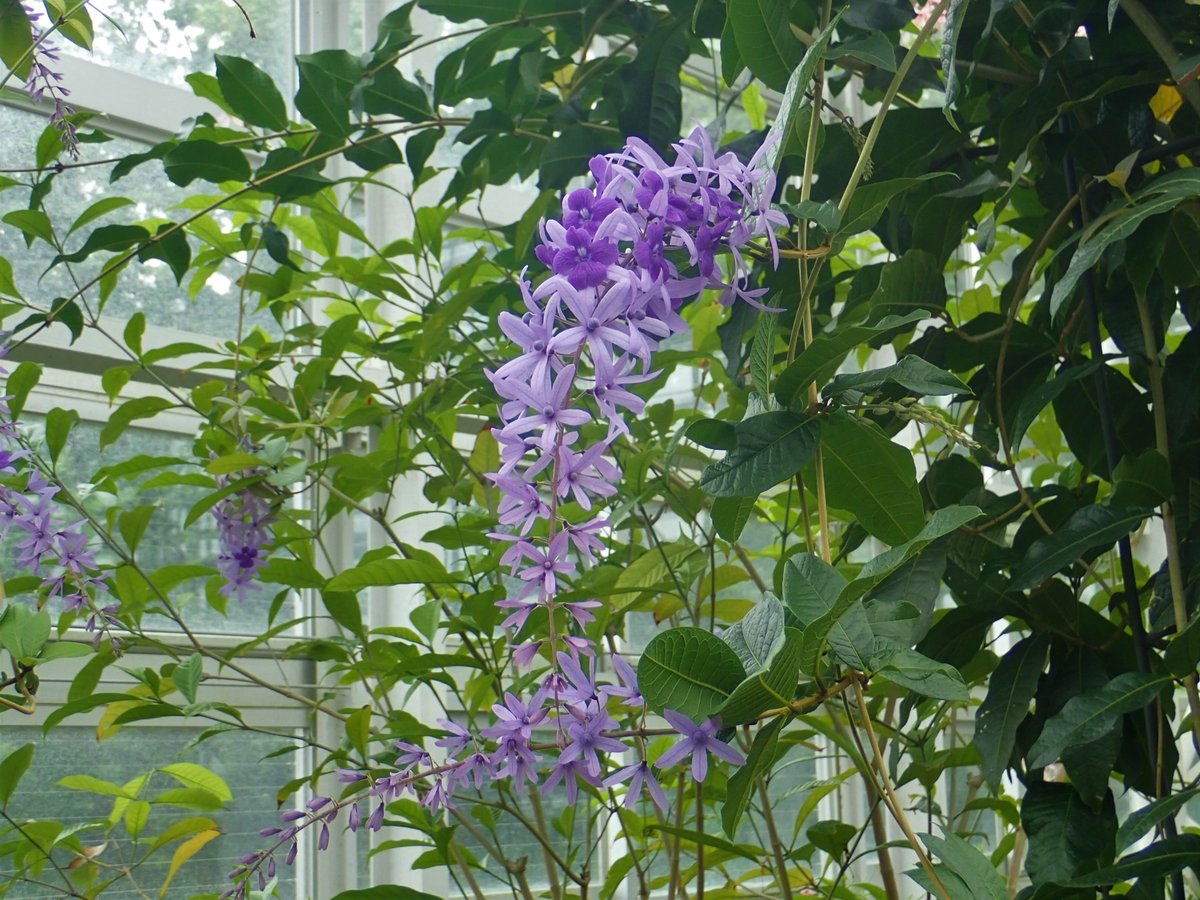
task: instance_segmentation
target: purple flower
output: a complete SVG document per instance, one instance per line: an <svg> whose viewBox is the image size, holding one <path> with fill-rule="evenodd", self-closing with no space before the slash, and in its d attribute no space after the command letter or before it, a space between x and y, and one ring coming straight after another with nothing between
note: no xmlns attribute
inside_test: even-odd
<svg viewBox="0 0 1200 900"><path fill-rule="evenodd" d="M494 725L481 730L482 735L489 738L502 739L512 736L519 737L526 745L531 738L533 729L546 718L547 711L543 706L544 694L539 693L527 704L508 691L504 694L504 704L494 704L492 708L499 721Z"/></svg>
<svg viewBox="0 0 1200 900"><path fill-rule="evenodd" d="M643 785L661 812L665 814L668 810L668 801L663 789L644 759L618 770L603 780L603 787L611 787L620 783L629 782L624 802L625 808L632 808L641 793Z"/></svg>
<svg viewBox="0 0 1200 900"><path fill-rule="evenodd" d="M583 228L593 233L608 215L619 208L620 204L616 201L609 198L597 197L593 191L581 187L571 192L563 201L563 225L567 228Z"/></svg>
<svg viewBox="0 0 1200 900"><path fill-rule="evenodd" d="M546 256L550 257L548 264L555 274L564 276L571 285L578 289L598 286L605 281L609 267L618 261L618 245L613 241L595 236L589 229L574 227L565 229L562 235L554 241L552 257L549 248L543 253L543 247L538 248L539 259L547 263Z"/></svg>
<svg viewBox="0 0 1200 900"><path fill-rule="evenodd" d="M674 729L682 735L683 739L661 756L655 763L655 767L662 768L677 764L690 756L693 777L698 782L703 782L707 774L709 753L735 765L745 765L745 759L740 752L715 737L719 729L719 720L712 718L698 725L686 716L672 710L664 710L664 716Z"/></svg>
<svg viewBox="0 0 1200 900"><path fill-rule="evenodd" d="M616 723L606 712L602 711L572 722L568 727L567 732L570 741L563 750L559 758L560 764L577 760L582 761L588 774L596 778L601 773L600 752L615 753L623 753L626 748L620 741L603 733L616 727Z"/></svg>
<svg viewBox="0 0 1200 900"><path fill-rule="evenodd" d="M586 766L580 759L574 759L567 761L561 759L554 765L542 788L543 795L554 788L561 782L565 784L568 802L572 805L577 804L579 783L583 782L594 787L599 785L594 775L588 771Z"/></svg>
<svg viewBox="0 0 1200 900"><path fill-rule="evenodd" d="M613 667L620 680L621 685L602 685L599 692L604 696L620 698L626 706L635 708L644 706L644 699L639 688L636 673L632 667L620 656L614 653L611 657Z"/></svg>

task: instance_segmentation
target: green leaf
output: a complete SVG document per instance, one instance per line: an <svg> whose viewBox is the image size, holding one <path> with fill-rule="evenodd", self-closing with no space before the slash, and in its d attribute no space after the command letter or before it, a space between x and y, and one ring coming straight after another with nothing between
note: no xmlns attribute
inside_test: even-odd
<svg viewBox="0 0 1200 900"><path fill-rule="evenodd" d="M347 160L367 172L374 172L389 166L403 163L403 153L393 137L384 134L373 128L368 128L353 142L347 147L343 154Z"/></svg>
<svg viewBox="0 0 1200 900"><path fill-rule="evenodd" d="M718 536L730 543L737 541L755 508L756 497L718 497L713 500L711 511L713 526Z"/></svg>
<svg viewBox="0 0 1200 900"><path fill-rule="evenodd" d="M203 658L197 653L193 653L187 660L177 665L172 674L172 681L189 704L195 704L198 687L201 681L203 673Z"/></svg>
<svg viewBox="0 0 1200 900"><path fill-rule="evenodd" d="M159 506L153 504L147 504L120 511L118 517L118 528L130 551L135 553L154 513Z"/></svg>
<svg viewBox="0 0 1200 900"><path fill-rule="evenodd" d="M679 627L657 634L645 648L637 667L638 681L648 706L657 712L671 708L697 721L703 721L713 714L745 679L745 670L734 651L711 632L694 627Z"/></svg>
<svg viewBox="0 0 1200 900"><path fill-rule="evenodd" d="M1056 326L1060 321L1069 300L1083 273L1094 267L1113 243L1128 238L1150 217L1175 210L1181 200L1200 195L1200 172L1192 168L1170 173L1154 180L1135 195L1133 205L1126 204L1101 216L1083 236L1074 251L1066 272L1054 286L1050 300L1050 315Z"/></svg>
<svg viewBox="0 0 1200 900"><path fill-rule="evenodd" d="M270 151L253 176L256 189L274 195L286 202L317 193L333 183L320 174L321 162L305 162L305 156L299 150L289 147L280 147Z"/></svg>
<svg viewBox="0 0 1200 900"><path fill-rule="evenodd" d="M784 91L794 67L804 54L804 47L791 31L789 17L789 4L784 0L729 0L727 7L727 20L731 26L739 54L752 73L769 87L777 91ZM819 50L814 59L813 68L820 57Z"/></svg>
<svg viewBox="0 0 1200 900"><path fill-rule="evenodd" d="M76 219L66 234L67 237L91 222L113 211L133 204L134 200L124 197L105 197L92 204L82 213Z"/></svg>
<svg viewBox="0 0 1200 900"><path fill-rule="evenodd" d="M372 710L370 706L364 706L351 713L346 719L345 726L348 740L353 748L357 750L363 759L367 758L370 735L371 716Z"/></svg>
<svg viewBox="0 0 1200 900"><path fill-rule="evenodd" d="M432 118L432 112L427 95L419 86L405 79L398 69L393 66L381 70L363 89L364 111L373 115L395 116L413 123L425 122Z"/></svg>
<svg viewBox="0 0 1200 900"><path fill-rule="evenodd" d="M927 523L914 538L875 557L864 566L857 577L843 588L835 603L829 610L810 622L804 632L804 644L802 658L802 671L815 672L818 661L833 627L847 610L901 566L939 538L954 531L981 514L979 508L968 506L951 506L935 511Z"/></svg>
<svg viewBox="0 0 1200 900"><path fill-rule="evenodd" d="M216 66L216 77L224 97L233 112L246 123L278 131L286 129L288 124L286 106L283 98L271 77L253 63L239 57L217 54L215 58Z"/></svg>
<svg viewBox="0 0 1200 900"><path fill-rule="evenodd" d="M966 701L970 696L961 675L953 666L933 660L914 650L902 647L890 649L878 655L871 662L877 669L877 674L919 695L950 701Z"/></svg>
<svg viewBox="0 0 1200 900"><path fill-rule="evenodd" d="M874 423L838 412L822 421L820 440L824 458L824 471L827 501L832 507L850 512L868 533L891 545L901 544L919 531L924 521L924 508L916 478L912 453L889 439Z"/></svg>
<svg viewBox="0 0 1200 900"><path fill-rule="evenodd" d="M970 394L970 389L958 376L935 366L917 356L905 356L897 363L883 368L836 376L823 390L823 395L827 398L846 391L871 392L890 384L902 386L911 396Z"/></svg>
<svg viewBox="0 0 1200 900"><path fill-rule="evenodd" d="M766 164L772 171L776 170L790 140L797 114L810 104L807 94L807 89L823 53L844 11L840 9L827 26L816 36L799 63L787 78L787 84L779 105L779 113L763 142L767 147ZM734 43L737 28L733 18L733 5L728 10L725 30L733 35L722 34L723 53L725 42ZM785 4L784 9L785 20L787 16ZM733 0L739 3L748 0ZM744 29L748 23L742 23ZM727 83L733 83L727 77Z"/></svg>
<svg viewBox="0 0 1200 900"><path fill-rule="evenodd" d="M655 147L664 148L679 137L682 118L682 91L680 71L691 52L686 23L676 18L672 25L658 25L639 41L636 58L620 70L619 76L625 91L625 104L619 115L619 126L624 133L641 135Z"/></svg>
<svg viewBox="0 0 1200 900"><path fill-rule="evenodd" d="M136 167L148 161L161 159L169 152L178 145L179 141L171 140L154 145L150 150L144 152L125 155L115 164L110 172L109 181L113 183L129 174Z"/></svg>
<svg viewBox="0 0 1200 900"><path fill-rule="evenodd" d="M202 765L191 763L174 763L159 767L158 771L168 774L187 788L200 790L210 795L223 803L232 802L233 796L226 782L218 775Z"/></svg>
<svg viewBox="0 0 1200 900"><path fill-rule="evenodd" d="M835 58L847 58L857 59L884 71L895 72L897 68L896 55L896 46L882 33L877 31L861 36L855 37L836 46L828 55Z"/></svg>
<svg viewBox="0 0 1200 900"><path fill-rule="evenodd" d="M95 652L89 643L83 643L67 640L57 640L46 644L37 660L39 664L59 659L69 659L90 656Z"/></svg>
<svg viewBox="0 0 1200 900"><path fill-rule="evenodd" d="M135 799L129 790L119 785L85 774L76 774L63 777L57 783L58 787L130 800Z"/></svg>
<svg viewBox="0 0 1200 900"><path fill-rule="evenodd" d="M234 146L220 144L206 139L191 139L180 143L163 156L164 171L171 182L184 188L198 179L216 184L227 182L245 182L250 179L251 169L245 154Z"/></svg>
<svg viewBox="0 0 1200 900"><path fill-rule="evenodd" d="M20 747L8 755L0 764L0 809L6 809L9 802L21 778L30 767L33 757L35 745L30 743Z"/></svg>
<svg viewBox="0 0 1200 900"><path fill-rule="evenodd" d="M5 213L0 220L17 228L23 233L25 241L27 247L31 246L35 238L40 238L52 247L57 247L54 230L46 213L39 209L20 209Z"/></svg>
<svg viewBox="0 0 1200 900"><path fill-rule="evenodd" d="M1113 859L1116 826L1115 808L1111 792L1107 794L1102 811L1093 812L1071 786L1058 783L1030 782L1021 805L1021 825L1030 839L1026 869L1035 886L1044 883L1066 883L1083 868L1095 869Z"/></svg>
<svg viewBox="0 0 1200 900"><path fill-rule="evenodd" d="M299 88L295 97L295 108L305 119L324 133L335 138L344 138L351 133L349 94L360 83L363 74L362 63L347 51L339 49L326 49L311 54L296 56L299 73ZM369 113L375 111L370 105L371 97L364 92L364 105ZM376 82L390 69L385 69L376 78Z"/></svg>
<svg viewBox="0 0 1200 900"><path fill-rule="evenodd" d="M334 896L331 900L442 900L442 898L404 886L396 885L376 885L369 888L344 891Z"/></svg>
<svg viewBox="0 0 1200 900"><path fill-rule="evenodd" d="M767 592L745 617L726 630L722 638L735 652L747 672L752 673L766 669L784 643L784 608L774 594Z"/></svg>
<svg viewBox="0 0 1200 900"><path fill-rule="evenodd" d="M776 397L783 406L793 407L807 402L804 392L813 381L826 381L832 376L850 351L877 338L898 333L930 315L925 310L917 310L903 316L888 316L871 325L841 327L830 333L817 334L814 339L780 375L775 388Z"/></svg>
<svg viewBox="0 0 1200 900"><path fill-rule="evenodd" d="M142 263L152 259L160 260L167 263L179 286L191 263L191 250L183 229L172 224L164 223L158 227L154 236L138 250L138 258Z"/></svg>
<svg viewBox="0 0 1200 900"><path fill-rule="evenodd" d="M606 148L597 131L578 124L569 127L555 138L547 142L540 158L538 187L543 190L564 188L570 180L587 172L588 161Z"/></svg>
<svg viewBox="0 0 1200 900"><path fill-rule="evenodd" d="M71 430L79 418L78 412L72 409L54 408L46 415L45 426L45 438L47 449L52 460L57 461L68 439Z"/></svg>
<svg viewBox="0 0 1200 900"><path fill-rule="evenodd" d="M13 275L12 264L6 259L0 256L0 296L6 296L22 300L22 296L17 288Z"/></svg>
<svg viewBox="0 0 1200 900"><path fill-rule="evenodd" d="M39 383L43 366L37 363L27 361L21 363L9 376L4 387L5 392L8 396L8 404L12 420L18 419L23 411L25 403L31 390Z"/></svg>
<svg viewBox="0 0 1200 900"><path fill-rule="evenodd" d="M1154 801L1129 815L1118 830L1116 838L1116 849L1118 853L1131 846L1162 822L1171 817L1195 797L1200 796L1200 787L1178 792Z"/></svg>
<svg viewBox="0 0 1200 900"><path fill-rule="evenodd" d="M956 65L958 41L969 0L952 0L946 14L939 57L945 83L943 110L952 127L957 129L950 109L957 99L959 86L959 81Z"/></svg>
<svg viewBox="0 0 1200 900"><path fill-rule="evenodd" d="M752 417L736 425L736 446L723 459L707 467L701 477L700 486L706 493L717 497L730 496L753 497L791 477L805 466L815 453L821 426L818 419L781 409Z"/></svg>
<svg viewBox="0 0 1200 900"><path fill-rule="evenodd" d="M1118 507L1157 507L1170 498L1173 491L1170 475L1170 467L1166 459L1156 450L1151 449L1137 456L1123 456L1113 471L1115 483L1110 505Z"/></svg>
<svg viewBox="0 0 1200 900"><path fill-rule="evenodd" d="M873 313L905 314L912 310L939 310L945 307L947 297L944 276L941 264L933 254L921 249L911 249L898 259L884 264L881 270L878 285L869 302Z"/></svg>
<svg viewBox="0 0 1200 900"><path fill-rule="evenodd" d="M837 231L838 238L843 239L873 229L889 204L897 196L928 180L947 176L952 173L941 172L939 173L927 173L921 176L897 178L864 184L856 190Z"/></svg>
<svg viewBox="0 0 1200 900"><path fill-rule="evenodd" d="M1200 615L1195 615L1182 631L1169 641L1164 657L1164 663L1168 671L1178 677L1183 678L1194 673L1200 660Z"/></svg>
<svg viewBox="0 0 1200 900"><path fill-rule="evenodd" d="M981 770L990 785L999 791L1003 772L1008 765L1015 745L1018 727L1027 715L1046 661L1048 639L1044 633L1023 639L1006 654L989 679L987 695L976 713L976 724L973 741L981 760Z"/></svg>
<svg viewBox="0 0 1200 900"><path fill-rule="evenodd" d="M1200 834L1182 834L1155 843L1144 850L1125 857L1112 866L1072 879L1068 883L1073 886L1093 886L1112 885L1138 878L1163 878L1188 867L1195 872L1200 871Z"/></svg>
<svg viewBox="0 0 1200 900"><path fill-rule="evenodd" d="M929 850L945 867L958 876L969 891L971 900L1008 900L1009 895L1004 881L994 865L980 850L953 832L946 830L941 838L928 834L921 834L920 838Z"/></svg>
<svg viewBox="0 0 1200 900"><path fill-rule="evenodd" d="M677 541L649 549L622 570L614 583L610 601L614 612L621 612L646 600L649 593L667 584L674 590L672 572L689 571L693 563L702 553L702 547L690 541Z"/></svg>
<svg viewBox="0 0 1200 900"><path fill-rule="evenodd" d="M831 566L813 554L797 554L788 559L783 576L784 597L791 624L804 628L832 609L838 597L847 584L846 579ZM832 626L828 637L830 645L836 656L845 664L860 670L869 670L875 653L876 637L862 605L854 605L845 611Z"/></svg>
<svg viewBox="0 0 1200 900"><path fill-rule="evenodd" d="M737 828L747 809L759 778L767 777L775 760L778 737L787 721L786 717L778 717L759 729L751 746L745 765L738 768L728 780L726 796L721 812L722 822L726 834L731 840L735 836Z"/></svg>
<svg viewBox="0 0 1200 900"><path fill-rule="evenodd" d="M1121 716L1140 709L1153 700L1171 681L1169 676L1125 671L1097 690L1072 697L1057 714L1046 721L1038 738L1029 752L1029 767L1040 768L1055 762L1067 748L1097 740L1104 736Z"/></svg>
<svg viewBox="0 0 1200 900"><path fill-rule="evenodd" d="M1108 548L1139 525L1152 511L1140 508L1117 508L1091 504L1078 510L1060 527L1033 542L1020 563L1014 568L1008 590L1021 591L1035 587L1054 574L1068 567L1078 559L1087 559Z"/></svg>
<svg viewBox="0 0 1200 900"><path fill-rule="evenodd" d="M114 411L100 433L99 446L102 449L117 440L134 420L152 417L160 412L173 406L173 402L161 397L147 396L132 399L124 403Z"/></svg>
<svg viewBox="0 0 1200 900"><path fill-rule="evenodd" d="M460 578L450 575L440 563L424 559L383 559L369 562L338 573L325 584L325 589L331 591L358 591L368 587L404 584L438 584L459 582Z"/></svg>
<svg viewBox="0 0 1200 900"><path fill-rule="evenodd" d="M1055 377L1026 394L1018 407L1011 426L1010 443L1013 450L1017 449L1024 435L1044 408L1051 403L1068 387L1076 381L1094 374L1101 362L1092 360L1078 365L1074 365L1060 370Z"/></svg>
<svg viewBox="0 0 1200 900"><path fill-rule="evenodd" d="M3 608L3 615L0 615L0 645L19 661L37 657L48 640L51 630L51 617L46 609L35 611L21 604L10 604Z"/></svg>
<svg viewBox="0 0 1200 900"><path fill-rule="evenodd" d="M34 36L32 22L23 9L21 0L0 0L0 59L16 78L23 82L28 77L33 60Z"/></svg>
<svg viewBox="0 0 1200 900"><path fill-rule="evenodd" d="M767 668L753 673L737 686L729 697L716 713L723 727L731 727L754 721L759 715L768 710L785 706L795 697L800 671L800 662L802 635L796 628L786 628L780 646Z"/></svg>

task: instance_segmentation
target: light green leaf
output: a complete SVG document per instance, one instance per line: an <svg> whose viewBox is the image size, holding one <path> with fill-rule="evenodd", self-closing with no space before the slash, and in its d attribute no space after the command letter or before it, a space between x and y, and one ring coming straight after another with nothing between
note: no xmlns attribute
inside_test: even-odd
<svg viewBox="0 0 1200 900"><path fill-rule="evenodd" d="M369 562L337 574L326 583L325 589L331 591L358 591L368 587L404 584L435 584L454 583L462 580L450 574L438 563L423 559L383 559Z"/></svg>

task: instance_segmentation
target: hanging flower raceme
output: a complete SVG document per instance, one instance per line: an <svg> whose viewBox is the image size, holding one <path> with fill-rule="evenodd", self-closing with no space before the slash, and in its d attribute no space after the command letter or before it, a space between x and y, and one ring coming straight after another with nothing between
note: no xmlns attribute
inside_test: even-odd
<svg viewBox="0 0 1200 900"><path fill-rule="evenodd" d="M225 597L234 596L241 602L258 587L255 578L266 563L271 539L270 527L274 520L270 502L250 485L233 492L216 504L211 511L218 524L219 552L217 558L218 567L225 580L220 590ZM231 476L221 475L216 478L219 489L225 489L231 482ZM243 471L236 474L233 481L249 477L253 472Z"/></svg>
<svg viewBox="0 0 1200 900"><path fill-rule="evenodd" d="M644 142L632 137L622 152L593 158L589 165L596 185L571 191L563 200L561 219L543 222L536 256L551 272L536 288L522 276L523 314L501 313L499 326L520 352L488 375L502 402L502 425L494 430L501 449L501 467L489 476L500 490L499 523L507 530L493 536L511 543L501 560L525 586L502 606L513 611L503 623L520 631L535 608L549 609L552 639L576 651L589 652L586 642L569 634L554 634L554 599L563 581L577 571L576 555L589 563L604 546L599 536L610 525L597 508L617 491L619 472L610 455L611 444L629 431L624 417L641 415L646 404L631 388L652 378L652 353L667 339L688 329L680 308L706 290L716 290L727 305L739 298L758 306L763 291L748 288L749 265L743 252L751 242L764 237L778 256L773 229L787 219L769 206L775 185L774 174L754 160L744 165L732 152L717 156L705 131L699 128L676 146L676 160L669 164ZM559 506L571 500L592 517L575 524L559 514ZM607 425L605 437L586 447L580 430L594 421ZM516 646L513 657L519 664L531 662L542 647L539 641ZM717 264L718 253L729 255L728 273ZM585 620L576 607L567 606L577 623Z"/></svg>

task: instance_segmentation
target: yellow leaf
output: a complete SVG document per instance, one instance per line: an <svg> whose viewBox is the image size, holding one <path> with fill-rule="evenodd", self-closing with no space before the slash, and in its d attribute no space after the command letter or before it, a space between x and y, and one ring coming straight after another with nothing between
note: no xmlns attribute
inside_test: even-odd
<svg viewBox="0 0 1200 900"><path fill-rule="evenodd" d="M208 843L220 836L220 832L216 830L207 830L199 833L180 845L173 854L172 861L166 878L160 891L160 900L166 895L169 886L178 869Z"/></svg>
<svg viewBox="0 0 1200 900"><path fill-rule="evenodd" d="M1172 85L1159 85L1155 94L1150 101L1150 107L1156 119L1164 122L1169 123L1182 105L1182 98L1177 88Z"/></svg>

